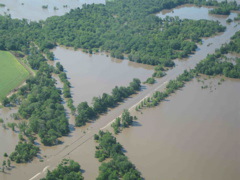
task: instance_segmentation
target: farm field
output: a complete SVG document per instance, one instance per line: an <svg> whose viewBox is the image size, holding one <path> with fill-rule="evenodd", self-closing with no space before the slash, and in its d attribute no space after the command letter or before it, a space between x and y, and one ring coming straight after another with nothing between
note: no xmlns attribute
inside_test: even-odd
<svg viewBox="0 0 240 180"><path fill-rule="evenodd" d="M15 57L15 56L10 53L11 52L4 51L0 51L0 99L1 99L6 96L9 92L18 86L29 76L29 72L21 65Z"/></svg>

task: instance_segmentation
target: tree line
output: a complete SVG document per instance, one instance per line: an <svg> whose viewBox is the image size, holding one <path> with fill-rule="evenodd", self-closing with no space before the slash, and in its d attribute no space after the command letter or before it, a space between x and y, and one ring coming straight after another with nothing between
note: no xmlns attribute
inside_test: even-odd
<svg viewBox="0 0 240 180"><path fill-rule="evenodd" d="M169 17L162 19L153 14L165 9L169 9L187 3L201 5L210 5L221 6L214 1L196 0L150 0L146 1L132 0L119 0L117 1L107 1L106 4L98 4L84 5L81 9L77 8L62 16L58 16L51 17L44 21L36 22L29 22L25 19L21 20L13 19L9 16L1 16L0 19L0 50L19 50L28 54L28 49L32 41L38 46L40 51L46 54L48 59L54 59L53 53L48 50L59 44L76 48L81 48L90 53L94 51L101 51L110 52L111 56L119 58L123 58L127 56L129 60L141 63L154 65L161 64L168 67L174 65L172 59L185 57L192 53L196 50L196 42L199 42L202 37L208 37L219 32L223 32L225 28L217 22L204 20L182 20L178 18ZM35 64L33 68L39 68L39 64Z"/></svg>
<svg viewBox="0 0 240 180"><path fill-rule="evenodd" d="M62 102L61 95L61 90L58 90L55 85L56 83L51 74L55 68L47 64L46 60L36 47L32 47L28 56L29 63L33 69L38 69L35 76L30 78L26 80L26 85L20 88L18 92L18 96L21 100L20 106L18 112L21 118L30 120L27 127L30 131L40 136L41 142L45 145L53 145L58 143L57 138L68 134L69 130L68 126L68 122L63 105L60 103Z"/></svg>
<svg viewBox="0 0 240 180"><path fill-rule="evenodd" d="M95 157L99 159L100 162L104 161L106 158L110 158L111 160L107 162L104 162L100 165L99 170L99 174L97 178L97 180L115 179L132 180L138 180L142 179L141 174L136 168L134 164L132 164L124 154L122 145L116 141L116 138L109 132L107 132L99 131L99 134L95 134L94 139L98 142L99 146L96 146L96 150Z"/></svg>
<svg viewBox="0 0 240 180"><path fill-rule="evenodd" d="M129 85L128 87L125 87L121 86L121 87L116 86L112 91L111 95L105 93L100 97L93 97L92 103L93 105L94 106L90 107L87 102L83 102L78 105L77 110L77 115L75 119L76 123L74 124L77 126L81 126L85 125L86 122L88 122L99 115L107 111L107 109L115 106L124 99L135 93L140 90L141 86L141 82L140 80L135 78Z"/></svg>

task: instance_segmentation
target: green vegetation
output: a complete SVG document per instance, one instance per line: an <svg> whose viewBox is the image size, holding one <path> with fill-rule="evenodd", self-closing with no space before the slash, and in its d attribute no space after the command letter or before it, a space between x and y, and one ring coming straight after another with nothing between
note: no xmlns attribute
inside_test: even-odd
<svg viewBox="0 0 240 180"><path fill-rule="evenodd" d="M96 148L97 149L95 155L95 157L99 159L100 162L104 161L107 158L112 158L117 155L123 155L122 148L122 146L117 142L115 137L109 132L106 132L100 131L97 139L99 144Z"/></svg>
<svg viewBox="0 0 240 180"><path fill-rule="evenodd" d="M115 122L114 123L113 122L111 126L113 127L115 135L116 134L118 134L120 132L121 128L126 128L130 126L131 125L132 125L134 117L130 115L129 111L126 109L125 109L122 114L121 119L120 117L116 118Z"/></svg>
<svg viewBox="0 0 240 180"><path fill-rule="evenodd" d="M67 159L63 159L61 163L62 164L59 164L57 168L52 171L48 171L46 177L41 179L42 180L82 180L84 179L81 172L80 165L76 162L72 160Z"/></svg>
<svg viewBox="0 0 240 180"><path fill-rule="evenodd" d="M240 78L240 59L238 59L237 58L235 66L232 62L222 61L222 60L219 55L216 54L212 55L208 55L207 58L202 61L197 65L196 70L200 73L208 75L223 75L227 77L234 78Z"/></svg>
<svg viewBox="0 0 240 180"><path fill-rule="evenodd" d="M5 7L7 5L0 3L0 7Z"/></svg>
<svg viewBox="0 0 240 180"><path fill-rule="evenodd" d="M171 94L175 92L177 90L183 87L185 83L189 81L195 77L196 75L195 70L186 71L186 69L183 74L179 75L175 80L170 80L166 87L165 91L163 92L156 91L152 96L153 97L149 97L140 102L140 104L135 108L136 112L145 107L152 107L156 106L167 97Z"/></svg>
<svg viewBox="0 0 240 180"><path fill-rule="evenodd" d="M161 64L168 67L174 65L172 59L185 57L192 53L196 50L196 42L199 42L201 37L208 37L212 35L225 30L225 28L217 22L204 20L195 21L193 20L181 20L178 18L172 18L168 17L164 19L159 18L154 14L164 9L169 9L187 3L201 5L219 5L212 1L192 0L150 0L146 1L132 0L127 1L123 0L107 1L105 5L99 4L83 5L82 9L78 8L69 12L65 15L60 17L56 16L48 18L46 21L34 22L28 22L25 20L12 19L8 16L0 16L0 28L1 32L0 37L0 49L5 50L20 50L27 54L30 42L34 42L39 47L40 51L49 54L49 60L53 58L47 49L51 49L57 44L79 48L87 49L90 53L93 51L107 51L114 57L121 58L125 55L128 56L129 60L141 63L156 65Z"/></svg>
<svg viewBox="0 0 240 180"><path fill-rule="evenodd" d="M121 118L119 117L117 117L115 121L115 122L112 123L111 126L114 130L114 133L117 134L120 132L121 124Z"/></svg>
<svg viewBox="0 0 240 180"><path fill-rule="evenodd" d="M0 51L0 100L4 100L2 99L11 91L18 86L25 80L26 80L29 75L29 73L18 61L10 52L4 51ZM3 103L3 105L7 105L9 103Z"/></svg>
<svg viewBox="0 0 240 180"><path fill-rule="evenodd" d="M157 65L157 67L156 65L154 69L155 71L152 76L158 78L160 78L166 75L165 71L164 73L165 70L163 66L161 65Z"/></svg>
<svg viewBox="0 0 240 180"><path fill-rule="evenodd" d="M111 56L122 59L124 54L127 54L129 60L141 63L151 64L153 65L162 64L165 66L172 66L175 64L170 60L179 57L185 57L196 49L196 42L199 42L201 37L209 37L217 32L221 32L226 29L217 22L202 20L197 21L191 20L181 20L178 18L171 18L161 19L153 14L165 8L170 8L184 3L184 1L162 1L152 0L146 4L144 1L139 2L135 0L127 1L120 0L116 1L107 1L105 6L101 4L89 5L84 5L82 9L78 9L72 10L64 16L60 17L53 17L49 18L44 22L43 31L45 32L47 39L52 39L54 43L58 43L67 46L71 46L75 48L79 48L88 49L90 53L94 49L98 49L111 52Z"/></svg>
<svg viewBox="0 0 240 180"><path fill-rule="evenodd" d="M233 20L229 18L229 19L226 20L227 23L229 23L233 22Z"/></svg>
<svg viewBox="0 0 240 180"><path fill-rule="evenodd" d="M43 5L42 8L44 9L48 9L48 5Z"/></svg>
<svg viewBox="0 0 240 180"><path fill-rule="evenodd" d="M130 180L142 180L141 175L139 171L137 171L136 167L132 164L124 154L122 151L122 145L120 145L112 135L110 132L105 132L101 131L100 130L99 135L95 135L95 139L99 144L96 148L96 152L95 156L97 159L98 157L100 162L106 159L107 158L111 158L110 162L105 163L103 162L99 168L99 175L96 180L117 179Z"/></svg>
<svg viewBox="0 0 240 180"><path fill-rule="evenodd" d="M125 98L126 98L140 90L141 84L140 80L135 78L129 85L128 87L120 87L116 86L112 91L112 94L110 95L106 93L105 93L100 97L93 97L92 103L94 107L90 107L87 102L83 102L78 105L77 110L77 115L75 121L76 121L75 126L80 126L85 125L85 123L96 117L98 115L107 111L107 108L113 107L115 106Z"/></svg>
<svg viewBox="0 0 240 180"><path fill-rule="evenodd" d="M11 128L13 132L14 130L15 132L15 127L18 125L15 123L7 123L7 127Z"/></svg>
<svg viewBox="0 0 240 180"><path fill-rule="evenodd" d="M66 73L65 74L63 66L59 63L61 62L58 62L56 63L57 73L59 73L59 77L61 81L63 84L63 94L64 98L68 98L67 101L67 105L71 111L72 114L74 114L76 110L76 108L73 104L73 101L70 89L71 87L71 85L69 81L68 80Z"/></svg>
<svg viewBox="0 0 240 180"><path fill-rule="evenodd" d="M59 77L61 81L61 83L62 81L64 85L63 88L63 94L64 98L71 98L72 97L71 94L70 89L71 85L67 78L67 76L65 72L61 72L59 75Z"/></svg>
<svg viewBox="0 0 240 180"><path fill-rule="evenodd" d="M220 4L214 1L188 0L150 0L146 1L132 0L118 0L116 1L107 1L105 5L101 4L83 5L82 9L78 8L60 17L56 16L49 18L45 21L35 22L29 22L25 19L21 20L13 19L9 16L0 16L0 50L10 51L20 51L27 55L27 60L32 69L36 71L36 76L27 79L26 84L18 90L17 95L3 99L3 104L6 105L15 103L20 105L18 114L16 115L17 119L28 119L28 123L19 125L20 132L19 136L21 141L10 156L15 162L28 162L38 153L39 149L33 145L37 133L41 139L41 142L45 145L54 145L58 143L58 138L69 133L68 121L66 115L62 102L61 96L62 92L56 88L55 81L52 77L52 73L59 72L59 76L64 84L63 92L63 96L68 98L67 103L73 110L73 100L71 99L70 84L60 64L55 68L47 64L44 54L48 59L53 60L55 56L49 50L58 44L78 48L82 48L90 53L101 51L110 52L111 56L123 59L126 55L129 60L147 64L158 65L155 70L154 77L161 77L165 75L163 66L170 67L174 66L172 59L185 57L194 52L197 48L196 43L201 41L201 37L208 37L219 32L223 32L226 29L218 22L203 20L196 21L192 20L181 20L177 17L173 18L169 17L162 19L154 15L159 11L176 7L176 6L188 3L204 5L213 5L220 6ZM109 144L117 149L108 148L103 145L101 134L97 138L101 144L97 156L102 160L109 157L113 159L108 163L103 163L100 169L99 179L115 179L119 178L126 179L140 179L140 174L122 153L122 147L109 136L103 136L113 144ZM111 95L105 93L100 97L93 97L93 107L88 106L87 102L80 103L77 109L76 126L81 126L101 114L107 111L108 107L113 107L140 89L140 80L134 79L128 87L115 87L112 91ZM157 92L152 98L148 98L141 103L141 108L145 106L154 106L167 96L183 86L184 82L192 78L194 72L187 72L176 80L170 81L164 93ZM119 126L126 127L132 123L132 117L128 114L115 124L117 131ZM0 78L0 93L2 87L7 88L8 84L3 85L1 77L6 82L10 82L3 74ZM15 72L10 72L8 68L7 72L14 76ZM0 95L4 98L9 91ZM26 136L29 142L22 142ZM102 171L108 166L109 171ZM2 73L1 67L5 67L0 64L0 72ZM228 48L238 48L233 45ZM10 90L16 87L16 83ZM123 161L122 165L119 161ZM116 167L113 163L117 163ZM10 126L14 129L15 126Z"/></svg>
<svg viewBox="0 0 240 180"><path fill-rule="evenodd" d="M19 114L23 119L29 119L29 130L40 135L41 141L44 145L53 145L58 143L57 138L68 134L69 130L68 126L68 122L63 105L61 103L61 92L55 86L55 81L50 74L53 72L54 68L48 65L43 55L34 47L30 49L30 54L28 58L30 65L38 70L35 77L29 78L26 82L27 84L19 89L19 97L22 101L21 105L20 103Z"/></svg>
<svg viewBox="0 0 240 180"><path fill-rule="evenodd" d="M237 17L234 18L234 21L239 21L240 19L240 13L238 13Z"/></svg>
<svg viewBox="0 0 240 180"><path fill-rule="evenodd" d="M200 73L208 75L223 75L227 77L234 78L240 78L240 59L238 58L235 59L235 63L229 62L225 60L224 54L226 54L232 52L240 53L240 31L238 31L231 39L230 43L223 46L218 50L216 50L215 54L211 55L208 55L206 59L202 60L196 67L196 70Z"/></svg>
<svg viewBox="0 0 240 180"><path fill-rule="evenodd" d="M15 146L15 151L9 156L12 161L16 161L16 163L25 163L30 161L37 155L40 150L39 148L35 146L31 143L21 142L20 141L16 147Z"/></svg>
<svg viewBox="0 0 240 180"><path fill-rule="evenodd" d="M153 77L149 77L144 83L150 84L154 84L155 83L155 79Z"/></svg>
<svg viewBox="0 0 240 180"><path fill-rule="evenodd" d="M210 14L228 15L230 14L231 10L238 10L240 9L240 5L239 4L238 6L236 1L231 1L229 2L226 0L221 2L213 1L206 1L208 2L207 5L216 5L219 7L209 11Z"/></svg>

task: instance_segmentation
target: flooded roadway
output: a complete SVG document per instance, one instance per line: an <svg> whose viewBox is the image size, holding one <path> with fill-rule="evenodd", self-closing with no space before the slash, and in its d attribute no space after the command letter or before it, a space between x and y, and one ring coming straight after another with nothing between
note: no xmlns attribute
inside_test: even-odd
<svg viewBox="0 0 240 180"><path fill-rule="evenodd" d="M98 132L100 128L106 127L106 125L122 113L123 109L128 109L132 107L137 103L147 96L151 94L156 90L163 90L166 83L170 80L176 78L180 74L186 69L193 68L201 60L205 58L207 54L214 53L215 49L220 47L223 44L229 42L231 36L235 35L235 32L239 30L239 26L235 26L237 23L232 23L227 26L226 31L220 35L210 38L204 39L203 44L198 46L199 48L197 52L189 57L187 60L176 60L176 67L173 69L168 71L166 76L162 78L157 80L157 83L151 86L146 86L145 89L138 94L126 100L125 102L101 117L95 122L90 124L83 128L78 128L74 131L67 137L61 138L64 142L63 144L58 146L52 147L47 147L43 148L41 156L47 155L45 159L44 157L44 162L40 162L37 158L31 163L27 164L17 165L17 167L5 174L1 173L0 175L0 179L33 179L38 179L44 176L47 168L52 169L57 165L62 158L69 157L79 162L81 166L85 171L83 175L84 175L85 179L95 179L98 173L98 166L97 159L94 158L94 148L93 135ZM219 19L224 24L226 19ZM136 163L137 167L138 167L137 163L133 160L133 163ZM130 154L130 150L126 149ZM212 44L209 47L208 44ZM129 158L132 160L132 157ZM174 112L175 110L171 110ZM125 144L122 145L126 146Z"/></svg>

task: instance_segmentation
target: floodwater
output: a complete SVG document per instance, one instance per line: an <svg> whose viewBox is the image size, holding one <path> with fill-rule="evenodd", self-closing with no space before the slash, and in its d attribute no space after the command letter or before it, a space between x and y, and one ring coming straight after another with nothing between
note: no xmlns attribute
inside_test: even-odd
<svg viewBox="0 0 240 180"><path fill-rule="evenodd" d="M15 108L10 108L12 109L7 108L3 108L1 109L0 110L0 119L1 117L4 121L4 123L0 123L0 140L1 144L0 149L0 157L3 157L3 155L5 152L8 153L13 151L18 142L18 135L17 131L13 132L12 130L7 127L7 123L11 123L15 121L14 120L11 116L12 113L16 113L17 111L17 109ZM5 129L3 124L5 124L6 128ZM5 138L8 137L10 138Z"/></svg>
<svg viewBox="0 0 240 180"><path fill-rule="evenodd" d="M126 154L141 172L144 178L153 180L157 179L174 180L172 179L181 180L225 180L227 179L236 180L240 179L240 173L239 169L240 165L240 131L240 101L239 97L240 87L240 80L236 80L228 79L219 86L220 78L204 81L210 87L206 89L201 89L202 84L195 80L189 83L182 89L178 91L159 106L155 108L143 110L143 114L137 113L138 120L133 127L124 130L121 134L117 136L118 141L123 145L127 152Z"/></svg>
<svg viewBox="0 0 240 180"><path fill-rule="evenodd" d="M217 115L218 111L222 111L225 109L229 112L227 117L235 117L230 113L234 114L235 110L233 108L231 103L225 103L229 100L236 101L238 96L233 94L238 90L239 86L233 85L237 82L225 81L222 85L218 87L216 91L211 92L206 89L202 90L200 83L198 88L191 88L187 90L189 86L193 85L190 82L185 89L184 87L183 91L177 91L180 93L184 93L186 89L188 93L180 95L179 97L186 97L180 100L177 98L176 102L179 106L167 106L162 112L169 112L160 116L154 109L147 110L139 119L139 124L136 124L136 127L132 127L124 131L118 138L124 146L127 151L127 156L129 156L131 161L137 165L138 169L142 172L144 177L152 177L149 169L153 168L154 173L156 171L156 167L159 167L157 174L153 175L159 179L160 175L160 172L165 171L167 172L162 177L162 179L168 179L166 177L171 174L174 175L172 172L178 171L175 178L168 178L171 179L179 179L178 177L182 174L184 170L182 166L188 167L189 172L195 173L191 169L196 171L196 176L192 177L190 173L191 179L196 179L200 177L204 177L201 179L207 179L211 173L208 171L201 174L197 174L200 173L202 166L205 166L204 161L208 164L212 163L213 165L211 167L216 165L216 169L222 170L223 169L222 165L220 168L223 159L219 157L223 151L227 153L223 155L229 157L231 152L235 152L230 150L228 154L226 147L222 147L218 150L224 149L218 155L214 156L214 148L216 151L216 147L219 147L222 142L230 146L230 142L237 141L233 138L229 140L230 135L231 133L229 129L224 131L223 134L218 134L218 126L221 126L220 130L224 130L220 123L224 122L220 118L222 117ZM35 158L32 163L17 165L13 163L17 167L6 173L0 173L0 179L8 180L15 179L23 180L28 179L34 180L43 177L46 173L48 169L52 169L57 166L57 165L62 158L70 157L79 162L81 166L84 171L84 175L85 179L95 179L97 176L99 163L97 163L97 159L94 158L95 144L92 138L94 134L98 132L99 130L109 126L109 122L110 122L122 113L123 109L128 109L134 107L134 105L150 94L157 90L161 90L164 88L164 84L171 79L175 78L185 70L185 69L194 68L197 63L201 60L205 58L208 53L210 54L214 52L215 49L220 47L221 45L230 41L230 37L234 35L239 29L239 25L235 22L228 24L224 23L226 19L220 18L219 17L219 21L226 24L227 28L225 32L216 36L209 38L205 38L202 43L199 47L195 54L190 55L189 58L182 60L176 60L176 67L168 71L166 76L160 79L158 79L156 84L149 86L145 86L145 89L134 96L125 100L125 102L110 111L106 114L103 115L95 122L88 124L88 126L81 128L77 128L70 133L69 136L61 138L64 143L57 146L51 147L41 147L42 150L39 156L40 159L43 158L44 162L39 162L39 158ZM117 80L122 81L122 85L127 84L133 79L131 78L129 78L127 73L129 73L126 69L128 70L132 68L134 72L130 72L130 76L135 76L134 73L136 73L136 77L139 78L140 72L146 71L147 74L153 70L145 66L139 65L131 65L131 62L111 59L110 57L106 57L106 55L96 54L90 56L79 51L73 51L70 49L67 50L61 47L57 47L57 48L54 52L56 56L59 60L55 62L60 61L64 66L67 72L69 79L73 86L72 90L75 103L80 102L86 98L87 101L91 100L90 95L85 95L88 97L82 97L81 98L81 93L91 92L90 88L97 89L103 87L99 87L93 86L97 83L91 85L85 85L86 89L81 92L76 92L74 89L78 90L77 89L77 85L75 83L82 82L86 83L88 81L86 79L80 80L81 76L83 76L86 71L97 71L95 72L89 72L89 76L95 77L97 82L105 80L97 77L109 78L109 84L115 85L119 85ZM204 145L204 140L209 138L198 132L195 139L198 144L191 141L192 136L185 140L189 135L193 136L196 129L194 125L201 123L196 115L204 115L200 112L205 112L203 121L213 129L214 125L210 126L208 122L207 121L209 118L212 123L216 122L216 119L211 120L214 116L219 117L220 122L216 124L217 128L211 130L216 134L217 138L219 136L220 138L210 141L209 139ZM168 126L167 125L168 121L164 122L159 129L156 123L155 124L157 128L153 127L152 125L154 124L150 118L154 116L156 115L155 121L157 118L161 119L156 121L159 123L169 116L172 115L177 118L177 117L181 117L180 121L188 121L193 120L189 126L186 123L182 125L176 123L176 132L171 132L174 134L167 134L172 128L170 125L175 126L175 120L171 117L173 119L168 122L174 122ZM202 110L205 106L211 107L203 101L201 105L195 104L194 98L192 101L191 99L192 97L191 93L193 93L195 98L199 95L203 99L207 100L211 100L215 97L214 93L223 95L214 103L212 102L211 110L207 111ZM172 137L179 137L179 141L183 142L182 146L181 144L177 145L182 148L182 152L178 151L177 154L170 154L170 152L177 151L174 149L175 145L174 144L177 140ZM207 154L209 150L204 149L204 147L201 148L196 145L201 144L209 147L214 146L213 149L209 153L203 160L200 157L199 152L201 156ZM164 104L169 105L170 103L174 105L175 97L178 97L178 94L170 97L169 101L164 103L155 109L163 107ZM171 146L164 150L159 149L159 142L165 142L165 143L169 142ZM131 130L139 129L141 128L146 128L147 131L135 134L139 137L134 136L134 134L131 135ZM98 96L105 92L109 92L113 87L110 88L110 85L107 90L101 92L97 90L94 90L93 96ZM165 164L169 161L168 167L161 164L158 165L159 159L156 153L162 153L160 157L162 157L161 161ZM231 166L229 162L225 157L226 162L223 163L230 166L230 168L234 168L237 162L237 157ZM204 131L210 138L214 139L208 130L208 126L204 126ZM5 144L1 144L1 148L3 152L8 151L13 151L10 149L5 149ZM209 159L215 158L220 164L215 164L214 165L215 161L207 161L206 157L209 157ZM197 151L198 155L194 156L194 151L195 146L200 148L198 152ZM179 161L174 157L181 157L181 156L185 157L185 160ZM149 140L149 142L144 145L140 143L141 139L144 141ZM200 92L205 93L208 98L203 98ZM216 93L222 88L224 88L224 93ZM217 176L220 172L216 173L216 171L212 170L213 175ZM142 153L141 146L144 146L143 150L145 150L143 154L139 154L138 151ZM188 163L182 163L185 161L192 158L190 157L194 157L192 161L189 160ZM190 109L196 106L196 107L200 108L196 110ZM111 77L114 77L116 82L112 82ZM215 115L210 115L210 111L215 112ZM144 158L145 162L139 164L140 160L143 160ZM226 89L229 86L234 92ZM224 177L228 177L227 168L226 173ZM148 117L144 115L151 114L152 111L152 115ZM237 177L238 174L234 174L233 173L233 177ZM177 125L183 128L178 130ZM118 72L120 77L114 75ZM189 112L193 113L194 117L190 115ZM234 12L231 16L237 16ZM225 138L225 132L229 135ZM6 139L12 138L12 136L8 136ZM85 69L81 67L81 64L84 65ZM187 178L186 172L183 176ZM110 77L107 77L107 73L109 73ZM226 94L230 92L230 97ZM202 123L198 127L203 127ZM200 163L198 167L198 163L194 163L197 161ZM192 102L190 107L190 103L187 99ZM221 137L224 141L220 142ZM101 85L106 84L103 81ZM220 102L221 99L224 99L224 101ZM95 66L92 70L91 66ZM104 69L107 65L108 69ZM115 71L111 71L112 67ZM182 105L186 102L186 106ZM133 137L134 141L130 141ZM235 169L231 172L235 173ZM117 72L119 68L122 72L121 71ZM211 95L207 96L208 92ZM144 147L149 147L148 150ZM198 15L198 11L196 11L197 16ZM220 110L217 108L221 106ZM98 66L93 65L96 63ZM151 126L152 129L147 127ZM162 128L161 127L166 127L166 129ZM189 128L185 130L186 127L189 127ZM232 178L225 178L228 179L234 179ZM71 54L75 54L72 57ZM103 62L104 66L101 66ZM74 75L76 78L74 81ZM87 86L91 87L87 89ZM160 118L164 116L164 119ZM235 129L237 126L235 123ZM193 126L191 132L191 126ZM237 132L234 129L233 132ZM155 133L148 131L154 131ZM165 137L161 137L162 134ZM167 156L163 156L164 153ZM88 80L91 81L90 77ZM78 73L82 73L80 74L76 75ZM75 96L79 94L80 96ZM176 110L176 115L174 114ZM172 146L172 151L170 150ZM155 153L155 155L150 155ZM102 61L102 63L98 62ZM109 71L112 73L111 75ZM214 88L211 90L215 90ZM169 140L167 139L169 136ZM142 76L145 77L146 75ZM124 79L128 78L130 79ZM39 142L39 140L36 141ZM189 142L189 144L186 143ZM153 162L153 164L150 163Z"/></svg>
<svg viewBox="0 0 240 180"><path fill-rule="evenodd" d="M0 0L0 3L7 5L4 7L0 7L0 14L2 15L6 14L10 14L12 18L16 18L20 19L24 18L29 20L36 21L43 20L51 16L58 16L63 15L68 12L72 9L79 7L81 8L83 4L101 3L105 3L105 0L70 0L72 1L66 0L34 0L34 3L33 0ZM42 6L46 6L44 5L48 5L48 9L43 9ZM67 5L67 8L62 6ZM53 8L56 6L57 10Z"/></svg>
<svg viewBox="0 0 240 180"><path fill-rule="evenodd" d="M157 14L157 16L161 18L171 17L175 17L177 16L181 18L179 19L186 19L199 20L203 19L217 21L221 22L225 27L227 25L226 20L229 18L234 19L235 16L236 18L236 13L232 13L229 15L221 15L209 14L209 10L214 9L205 7L204 6L200 7L193 5L181 5L183 6L178 6L177 8L166 10L164 10Z"/></svg>
<svg viewBox="0 0 240 180"><path fill-rule="evenodd" d="M67 72L67 76L70 78L69 80L73 88L71 89L75 105L77 105L81 102L86 101L91 103L94 96L100 96L104 93L110 94L112 90L115 86L128 86L131 81L135 78L139 78L141 81L145 81L149 77L151 77L154 71L154 67L149 65L140 64L126 60L120 60L111 58L104 54L96 54L90 55L81 51L75 51L71 49L66 49L63 47L58 47L53 51L56 58L56 62L60 62L64 67Z"/></svg>

